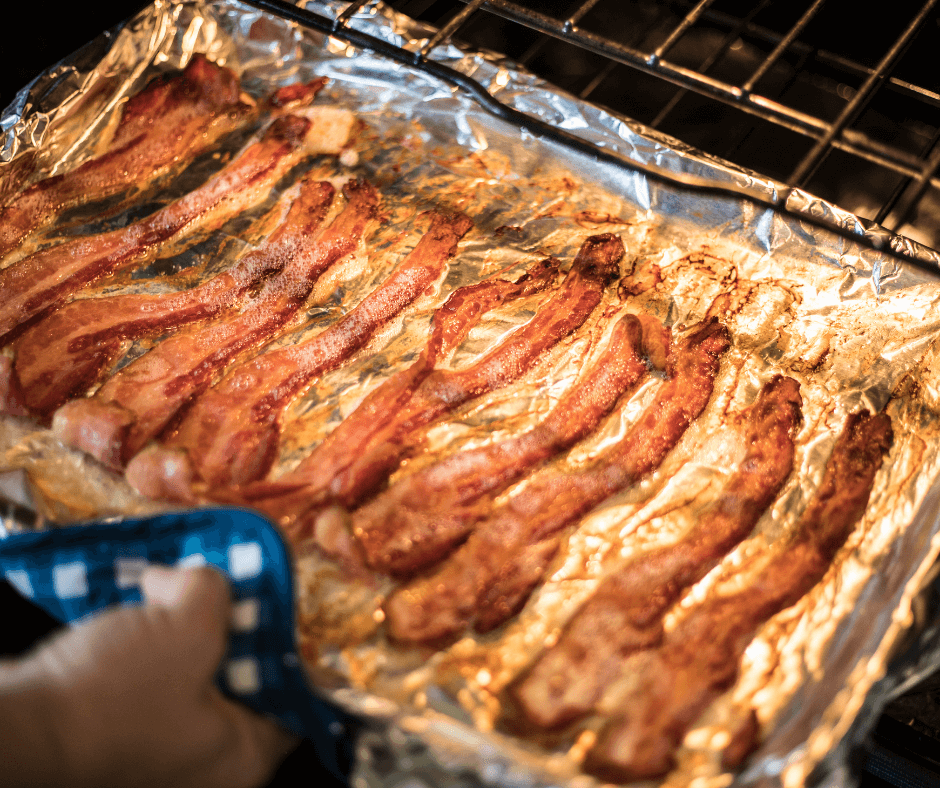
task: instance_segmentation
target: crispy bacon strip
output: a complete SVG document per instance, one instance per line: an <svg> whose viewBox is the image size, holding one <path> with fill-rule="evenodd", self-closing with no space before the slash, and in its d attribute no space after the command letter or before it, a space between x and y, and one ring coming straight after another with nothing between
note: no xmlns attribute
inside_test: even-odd
<svg viewBox="0 0 940 788"><path fill-rule="evenodd" d="M749 412L746 439L747 451L734 475L729 479L715 505L676 543L639 555L605 579L590 600L572 617L557 643L508 689L512 709L521 713L525 727L550 728L560 727L590 712L604 690L619 674L625 657L636 650L649 647L662 639L662 615L680 597L682 591L700 580L733 547L748 534L778 494L794 463L794 435L801 420L801 401L797 382L779 375L766 385Z"/></svg>
<svg viewBox="0 0 940 788"><path fill-rule="evenodd" d="M893 441L890 419L884 414L871 416L865 411L850 416L829 460L821 486L799 522L791 539L774 551L766 565L754 575L747 588L705 602L680 623L640 669L636 689L623 703L624 714L609 721L587 759L586 770L604 779L619 782L653 778L666 774L673 766L675 753L686 733L705 708L737 680L741 657L759 627L773 615L792 605L823 578L834 557L864 513L876 475Z"/></svg>
<svg viewBox="0 0 940 788"><path fill-rule="evenodd" d="M160 432L191 397L210 384L213 374L240 354L268 340L292 318L303 305L319 275L339 259L354 251L377 208L378 196L372 186L363 181L353 181L343 189L349 201L340 215L318 236L306 239L280 273L266 280L260 292L239 313L223 316L207 325L175 335L118 372L92 398L72 401L58 410L53 419L53 431L60 440L88 452L107 465L118 468L140 450L144 444ZM147 480L133 476L128 468L128 480L145 488ZM319 188L312 182L307 188Z"/></svg>
<svg viewBox="0 0 940 788"><path fill-rule="evenodd" d="M286 483L302 486L308 509L335 502L350 508L376 489L393 469L405 452L409 436L460 405L515 380L533 365L540 354L579 327L598 304L606 286L617 274L618 264L624 253L622 242L615 235L605 234L586 239L564 281L552 298L540 307L535 317L472 366L462 370L421 370L419 383L384 401L383 416L377 421L349 420L332 434L343 433L343 437L322 444L286 477ZM312 524L308 518L294 537L299 539ZM337 451L344 456L339 463L329 455Z"/></svg>
<svg viewBox="0 0 940 788"><path fill-rule="evenodd" d="M386 281L339 321L308 341L262 354L238 366L221 381L195 401L176 430L164 443L169 451L185 450L197 476L212 490L255 481L266 474L275 458L280 432L280 416L294 398L316 377L337 366L367 344L377 329L401 311L439 278L447 261L456 251L458 241L472 228L472 221L466 215L432 212L430 228L414 249Z"/></svg>
<svg viewBox="0 0 940 788"><path fill-rule="evenodd" d="M321 224L333 199L334 189L329 183L306 182L283 222L273 234L229 269L197 287L173 293L109 296L73 301L29 328L15 343L14 381L30 411L45 417L68 400L87 391L120 352L123 341L162 334L186 324L211 317L238 302L239 297L265 277L281 269Z"/></svg>
<svg viewBox="0 0 940 788"><path fill-rule="evenodd" d="M38 252L0 271L0 288L5 296L0 308L0 343L10 342L14 329L61 302L91 281L153 257L163 245L198 228L219 226L228 219L262 200L280 177L304 157L315 152L337 152L345 143L353 127L353 117L348 112L326 108L309 109L304 117L289 114L274 121L262 137L202 186L146 218L120 229L88 238L78 238Z"/></svg>
<svg viewBox="0 0 940 788"><path fill-rule="evenodd" d="M647 370L641 359L642 326L635 315L626 315L616 323L607 345L588 375L563 397L545 420L520 436L455 455L397 483L352 514L351 529L372 569L405 576L445 556L461 541L490 507L493 497L538 464L573 445L594 430L623 394L633 389L643 378Z"/></svg>
<svg viewBox="0 0 940 788"><path fill-rule="evenodd" d="M477 526L467 542L440 565L435 572L392 593L385 607L390 634L399 641L430 642L453 636L472 624L481 632L496 628L522 606L558 549L564 528L608 497L634 484L657 467L709 401L722 354L729 346L728 332L716 319L709 319L683 341L670 362L670 378L625 438L584 471L573 473L551 472L534 478L524 489Z"/></svg>
<svg viewBox="0 0 940 788"><path fill-rule="evenodd" d="M197 54L182 72L156 78L125 104L117 129L106 153L88 161L72 171L44 179L25 189L0 211L0 258L17 247L28 234L53 221L63 210L116 194L143 181L148 181L193 158L220 137L237 126L252 109L240 100L239 80L233 72Z"/></svg>
<svg viewBox="0 0 940 788"><path fill-rule="evenodd" d="M418 358L410 367L395 374L367 396L360 404L312 453L320 458L324 479L330 479L330 469L335 476L348 467L404 405L424 379L433 372L435 365L459 345L483 315L501 304L542 291L552 283L557 274L557 264L551 258L538 263L515 282L497 278L462 287L452 293L443 305L434 313L430 338ZM241 500L263 510L300 538L307 535L308 521L298 520L297 515L309 505L308 483L303 476L293 480L289 477L272 482L261 482L241 488Z"/></svg>

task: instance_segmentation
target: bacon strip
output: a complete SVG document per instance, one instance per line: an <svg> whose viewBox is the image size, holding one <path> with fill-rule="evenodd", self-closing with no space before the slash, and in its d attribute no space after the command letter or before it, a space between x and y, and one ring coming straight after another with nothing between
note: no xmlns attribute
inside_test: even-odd
<svg viewBox="0 0 940 788"><path fill-rule="evenodd" d="M366 344L377 329L401 311L439 278L447 261L456 251L458 241L472 228L472 221L464 215L432 212L431 227L414 249L385 282L339 321L308 341L262 354L236 367L221 381L197 399L173 434L164 442L169 451L185 450L196 475L212 490L255 481L266 474L275 458L280 432L280 416L292 401L314 378L339 365Z"/></svg>
<svg viewBox="0 0 940 788"><path fill-rule="evenodd" d="M704 408L711 396L721 354L730 346L726 328L711 318L684 340L670 362L670 378L627 436L588 469L577 473L547 473L533 479L524 489L480 524L464 545L440 565L436 572L395 591L384 606L391 636L400 641L417 642L437 641L457 634L472 624L482 633L497 627L522 606L558 549L564 528L608 497L634 484L657 467Z"/></svg>
<svg viewBox="0 0 940 788"><path fill-rule="evenodd" d="M145 443L162 431L187 400L210 384L213 374L242 353L261 344L283 327L301 308L321 272L355 249L377 208L378 194L363 180L346 184L347 206L319 236L305 238L283 270L265 282L259 294L238 314L224 316L204 326L177 334L116 373L92 398L72 401L58 410L53 419L53 432L63 441L91 454L104 463L117 469L141 449ZM135 479L128 472L128 481L145 486L146 480ZM321 188L314 181L307 188Z"/></svg>
<svg viewBox="0 0 940 788"><path fill-rule="evenodd" d="M236 127L252 109L240 100L239 80L231 70L219 66L197 53L182 72L154 79L139 93L129 99L123 109L117 129L106 153L88 161L72 171L44 179L24 190L0 211L0 257L7 255L31 232L50 223L64 210L113 195L127 188L152 179L181 164L191 160L221 136Z"/></svg>
<svg viewBox="0 0 940 788"><path fill-rule="evenodd" d="M534 428L517 437L458 454L402 480L353 513L350 527L372 569L405 576L445 556L453 547L465 538L475 524L488 510L494 497L532 468L569 447L593 431L624 393L630 391L643 379L647 370L641 359L642 326L635 315L626 315L616 323L607 346L588 375L566 394L548 416Z"/></svg>
<svg viewBox="0 0 940 788"><path fill-rule="evenodd" d="M674 765L674 754L685 734L702 712L737 679L741 657L759 627L773 615L792 605L823 578L834 557L864 513L876 475L893 441L890 419L884 414L871 416L865 411L850 416L829 460L821 486L799 522L791 539L773 552L769 561L744 589L708 600L683 620L641 668L636 683L637 690L621 703L626 713L607 722L585 764L587 771L604 779L619 782L653 778L666 774Z"/></svg>
<svg viewBox="0 0 940 788"><path fill-rule="evenodd" d="M0 343L9 342L14 329L61 302L91 281L153 257L163 245L198 228L221 226L226 220L262 200L279 178L304 157L317 152L338 152L348 138L353 126L353 116L345 111L323 108L307 110L306 116L288 115L274 120L259 142L254 144L202 186L146 218L120 229L88 238L79 238L38 252L0 271L0 289L5 296L0 308Z"/></svg>
<svg viewBox="0 0 940 788"><path fill-rule="evenodd" d="M239 297L265 277L281 269L321 224L333 199L334 189L327 183L306 182L283 222L273 234L229 269L197 287L169 294L138 294L81 299L70 303L33 325L15 343L14 381L30 411L45 417L68 400L87 391L120 352L123 341L162 334L186 324L211 317L237 302Z"/></svg>
<svg viewBox="0 0 940 788"><path fill-rule="evenodd" d="M638 556L606 578L589 601L572 617L557 643L508 688L513 710L520 711L527 727L557 728L589 713L605 688L620 674L625 657L636 650L649 647L663 639L662 616L684 590L700 580L732 548L750 532L778 494L794 463L794 435L801 420L801 401L797 382L779 375L766 385L749 413L746 439L747 451L738 468L724 488L716 504L677 542Z"/></svg>
<svg viewBox="0 0 940 788"><path fill-rule="evenodd" d="M443 305L434 313L430 337L418 358L411 366L394 375L369 394L351 414L313 451L311 458L318 457L323 479L328 480L348 467L383 430L384 426L408 400L423 380L434 371L435 365L459 345L484 314L501 304L542 291L551 284L557 274L557 264L551 258L538 263L515 282L497 278L462 287L452 293ZM309 484L304 475L293 479L289 475L278 480L255 483L241 489L239 502L248 503L278 520L284 529L293 533L297 541L306 536L310 521L297 518L310 503Z"/></svg>
<svg viewBox="0 0 940 788"><path fill-rule="evenodd" d="M427 358L417 363L425 364L394 384L398 389L394 395L388 392L379 395L381 417L376 422L364 418L348 419L327 440L284 479L284 484L301 487L308 510L334 502L350 508L376 489L394 468L406 450L409 437L441 416L476 397L512 382L532 366L540 354L579 327L600 301L605 287L617 273L619 261L624 253L622 242L615 235L605 234L586 239L564 281L552 298L542 305L533 318L475 364L463 370L429 370ZM313 523L307 517L293 533L294 539L302 538ZM341 452L342 458L337 462L335 452Z"/></svg>

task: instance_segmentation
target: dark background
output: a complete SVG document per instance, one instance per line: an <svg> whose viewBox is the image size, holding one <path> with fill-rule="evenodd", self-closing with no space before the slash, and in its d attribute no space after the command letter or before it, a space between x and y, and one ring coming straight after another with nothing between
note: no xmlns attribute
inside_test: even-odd
<svg viewBox="0 0 940 788"><path fill-rule="evenodd" d="M102 32L121 22L149 4L143 0L110 0L91 2L56 0L17 0L4 5L2 13L4 39L0 48L0 109L8 106L18 90L30 82L41 72L66 57Z"/></svg>

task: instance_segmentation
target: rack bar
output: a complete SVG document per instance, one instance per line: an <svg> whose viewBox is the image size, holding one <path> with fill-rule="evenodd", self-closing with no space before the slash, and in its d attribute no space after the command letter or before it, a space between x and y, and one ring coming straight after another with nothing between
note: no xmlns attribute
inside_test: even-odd
<svg viewBox="0 0 940 788"><path fill-rule="evenodd" d="M812 5L802 16L759 67L747 82L741 87L746 94L752 93L754 87L773 66L802 32L822 6L825 0L816 0Z"/></svg>
<svg viewBox="0 0 940 788"><path fill-rule="evenodd" d="M928 0L917 15L878 64L873 72L823 136L793 172L788 180L792 185L803 186L815 172L819 165L824 159L833 140L856 116L867 103L884 77L893 66L899 56L913 39L914 35L924 23L928 14L938 0Z"/></svg>

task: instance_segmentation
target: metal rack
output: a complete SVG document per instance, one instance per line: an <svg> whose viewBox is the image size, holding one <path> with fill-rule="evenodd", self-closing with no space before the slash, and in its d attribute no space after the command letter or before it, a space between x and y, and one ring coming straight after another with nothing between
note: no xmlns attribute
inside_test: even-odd
<svg viewBox="0 0 940 788"><path fill-rule="evenodd" d="M891 11L857 31L856 18L867 12L843 0L805 0L795 3L712 0L663 2L606 0L515 2L508 0L390 0L395 10L442 27L441 33L418 53L422 58L446 38L503 52L540 76L580 96L658 129L698 148L820 196L896 232L905 232L933 246L940 244L940 84L931 58L940 40L940 11L935 0L893 3ZM357 0L343 14L348 19L366 0Z"/></svg>

